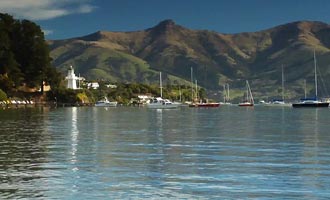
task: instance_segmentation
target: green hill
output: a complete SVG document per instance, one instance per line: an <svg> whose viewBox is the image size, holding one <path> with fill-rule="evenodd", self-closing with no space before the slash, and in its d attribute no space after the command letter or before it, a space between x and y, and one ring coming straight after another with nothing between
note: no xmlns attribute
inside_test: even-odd
<svg viewBox="0 0 330 200"><path fill-rule="evenodd" d="M321 22L301 21L282 25L266 30L251 33L223 34L206 30L191 30L176 24L171 20L164 20L154 27L144 30L132 32L113 32L101 31L85 36L65 40L49 41L54 65L65 73L68 66L73 65L77 73L89 79L104 79L113 82L127 82L158 83L158 71L163 71L165 83L182 83L190 80L190 69L193 68L194 78L198 80L199 85L209 90L222 90L222 84L230 83L234 95L240 96L245 83L245 79L249 80L252 90L261 98L274 97L280 95L281 81L281 66L284 65L286 98L295 98L303 93L303 83L305 79L308 85L309 92L313 92L313 81L314 73L313 54L314 48L317 56L318 68L322 75L320 79L321 85L328 85L327 81L330 77L330 70L329 66L330 60L330 25ZM328 96L327 91L321 89L321 95Z"/></svg>

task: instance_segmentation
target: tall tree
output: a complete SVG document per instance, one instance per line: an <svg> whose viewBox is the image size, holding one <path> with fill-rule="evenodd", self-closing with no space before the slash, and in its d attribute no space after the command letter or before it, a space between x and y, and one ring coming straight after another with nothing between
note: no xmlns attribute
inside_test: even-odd
<svg viewBox="0 0 330 200"><path fill-rule="evenodd" d="M32 22L27 20L23 20L20 25L16 31L18 39L14 41L14 48L16 59L20 65L21 70L24 74L24 80L27 85L31 87L41 86L43 81L46 79L46 74L50 67L50 59L48 46L45 41L43 33L38 25Z"/></svg>
<svg viewBox="0 0 330 200"><path fill-rule="evenodd" d="M49 83L55 88L59 85L61 76L51 65L50 51L48 45L45 40L43 32L37 24L28 20L16 20L11 16L7 14L0 14L0 78L1 88L7 91L13 88L17 88L24 83L26 85L30 87L42 87L44 82Z"/></svg>
<svg viewBox="0 0 330 200"><path fill-rule="evenodd" d="M15 56L12 50L12 41L14 40L13 35L13 28L17 25L17 21L13 19L10 15L6 14L1 14L0 12L0 64L1 88L7 91L11 89L12 87L19 86L23 78L22 79L22 74L19 68L19 64L15 61Z"/></svg>

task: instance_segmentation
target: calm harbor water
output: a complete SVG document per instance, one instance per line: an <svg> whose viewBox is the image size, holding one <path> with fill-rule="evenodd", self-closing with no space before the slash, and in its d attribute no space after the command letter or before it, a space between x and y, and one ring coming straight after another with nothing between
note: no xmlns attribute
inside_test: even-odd
<svg viewBox="0 0 330 200"><path fill-rule="evenodd" d="M204 109L196 108L182 108L170 110L152 110L145 108L121 107L104 109L93 107L8 109L0 111L0 199L175 199L328 199L330 195L330 108L302 109L271 107L240 108L236 106L223 106L219 108Z"/></svg>

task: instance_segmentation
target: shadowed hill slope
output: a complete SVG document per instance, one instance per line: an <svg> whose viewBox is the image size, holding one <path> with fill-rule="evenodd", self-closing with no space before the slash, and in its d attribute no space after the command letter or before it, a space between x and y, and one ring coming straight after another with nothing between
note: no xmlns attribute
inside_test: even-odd
<svg viewBox="0 0 330 200"><path fill-rule="evenodd" d="M330 25L320 22L302 21L281 25L270 29L257 32L230 34L225 34L204 30L191 30L176 24L171 20L166 20L153 27L145 30L130 32L113 32L101 31L85 36L65 40L49 41L54 65L64 72L69 65L73 65L77 72L89 79L104 79L113 82L132 82L157 83L159 70L165 73L164 82L171 83L181 83L185 80L190 82L190 69L193 68L194 76L200 85L208 89L220 90L223 84L228 83L235 89L240 89L244 87L245 79L249 79L252 89L264 97L269 96L275 96L279 93L281 82L281 66L284 65L286 90L288 98L299 96L303 91L302 83L306 79L309 91L313 91L313 51L316 51L319 72L321 72L323 85L327 85L326 80L329 80L330 70L329 66L330 62ZM321 95L328 95L325 90Z"/></svg>

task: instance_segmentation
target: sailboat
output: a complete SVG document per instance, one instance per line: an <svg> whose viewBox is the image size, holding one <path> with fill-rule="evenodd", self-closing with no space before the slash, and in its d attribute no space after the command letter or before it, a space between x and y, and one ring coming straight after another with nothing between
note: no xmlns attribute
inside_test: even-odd
<svg viewBox="0 0 330 200"><path fill-rule="evenodd" d="M270 103L275 104L280 104L280 105L284 104L284 77L283 68L283 64L282 66L282 98L280 99L275 99Z"/></svg>
<svg viewBox="0 0 330 200"><path fill-rule="evenodd" d="M314 70L315 88L315 97L313 98L306 98L300 99L300 101L296 103L294 103L291 105L295 108L306 107L328 107L330 103L321 101L318 98L318 89L317 72L317 67L316 63L315 50L314 51Z"/></svg>
<svg viewBox="0 0 330 200"><path fill-rule="evenodd" d="M291 104L287 103L285 103L284 98L284 73L283 64L282 67L282 78L281 76L282 81L281 88L282 92L281 96L283 97L277 99L273 99L270 103L265 104L265 105L270 106L291 106Z"/></svg>
<svg viewBox="0 0 330 200"><path fill-rule="evenodd" d="M168 99L163 99L162 94L162 80L161 71L160 74L160 97L155 97L151 99L150 100L148 104L147 102L147 106L148 108L163 109L176 108L180 106L180 103L174 103Z"/></svg>
<svg viewBox="0 0 330 200"><path fill-rule="evenodd" d="M220 104L225 105L231 105L230 100L229 89L229 85L228 83L224 85L223 86L223 102Z"/></svg>
<svg viewBox="0 0 330 200"><path fill-rule="evenodd" d="M246 99L242 102L237 105L242 106L254 106L254 101L251 90L249 84L248 80L246 80Z"/></svg>
<svg viewBox="0 0 330 200"><path fill-rule="evenodd" d="M197 93L198 95L198 91L197 80L195 82L195 95L196 93L195 98L194 100L194 94L193 96L194 92L193 85L192 79L193 81L192 74L193 76L192 67L191 69L191 74L192 90L192 101L189 105L189 107L219 107L220 105L220 103L212 102L198 102L199 99Z"/></svg>

